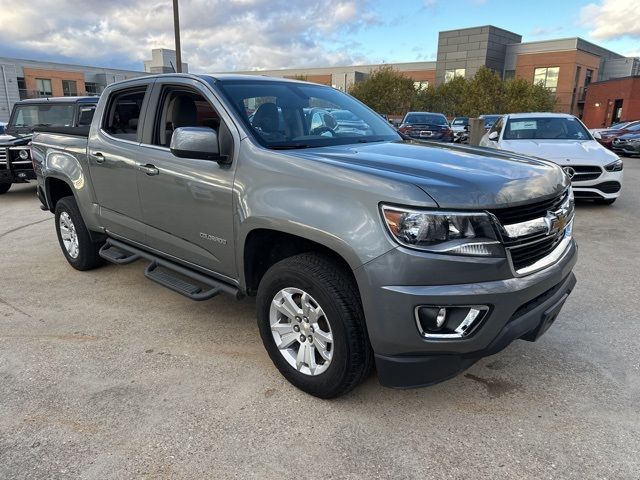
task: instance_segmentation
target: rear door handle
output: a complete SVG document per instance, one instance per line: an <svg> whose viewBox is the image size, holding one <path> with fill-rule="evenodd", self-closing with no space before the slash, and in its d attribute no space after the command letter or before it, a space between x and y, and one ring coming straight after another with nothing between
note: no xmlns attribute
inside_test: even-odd
<svg viewBox="0 0 640 480"><path fill-rule="evenodd" d="M150 176L154 176L159 174L159 170L154 165L150 164L145 164L147 165L139 165L139 169L147 175Z"/></svg>
<svg viewBox="0 0 640 480"><path fill-rule="evenodd" d="M91 155L90 156L95 159L96 162L100 164L104 162L105 160L105 159L104 155L100 152L93 152L89 154Z"/></svg>

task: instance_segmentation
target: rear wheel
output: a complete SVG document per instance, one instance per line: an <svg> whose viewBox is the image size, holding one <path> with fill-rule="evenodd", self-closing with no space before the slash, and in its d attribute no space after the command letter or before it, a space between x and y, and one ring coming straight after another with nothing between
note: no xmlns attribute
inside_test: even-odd
<svg viewBox="0 0 640 480"><path fill-rule="evenodd" d="M97 254L102 244L92 242L91 238L75 201L74 197L69 196L63 198L57 202L55 210L55 218L56 230L59 242L64 255L71 266L78 270L89 270L98 267L104 263L103 259Z"/></svg>
<svg viewBox="0 0 640 480"><path fill-rule="evenodd" d="M295 386L312 395L322 398L331 398L344 394L360 383L370 370L372 362L372 352L367 336L361 304L354 281L342 266L328 257L313 253L306 253L287 258L273 265L264 276L259 285L257 298L258 314L258 324L263 342L270 357L283 376Z"/></svg>
<svg viewBox="0 0 640 480"><path fill-rule="evenodd" d="M0 183L0 194L4 194L8 192L12 185L11 183Z"/></svg>

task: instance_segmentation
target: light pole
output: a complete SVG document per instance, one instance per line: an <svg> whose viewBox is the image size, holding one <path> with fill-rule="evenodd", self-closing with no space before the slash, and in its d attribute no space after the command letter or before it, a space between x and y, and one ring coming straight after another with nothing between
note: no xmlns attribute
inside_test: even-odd
<svg viewBox="0 0 640 480"><path fill-rule="evenodd" d="M174 29L175 39L176 61L176 72L181 74L182 70L181 52L180 37L179 12L178 5L178 0L173 0Z"/></svg>

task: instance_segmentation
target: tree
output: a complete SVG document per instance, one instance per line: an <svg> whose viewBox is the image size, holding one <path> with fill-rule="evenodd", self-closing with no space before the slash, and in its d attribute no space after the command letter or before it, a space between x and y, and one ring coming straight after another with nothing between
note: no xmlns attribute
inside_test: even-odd
<svg viewBox="0 0 640 480"><path fill-rule="evenodd" d="M463 105L463 109L467 116L474 117L484 114L503 113L504 95L505 86L503 80L493 71L485 67L481 67L474 76L468 83Z"/></svg>
<svg viewBox="0 0 640 480"><path fill-rule="evenodd" d="M361 82L355 84L350 87L349 93L379 113L393 115L402 115L411 109L415 102L417 92L413 80L409 78L397 71L391 66L382 66L371 73L367 79Z"/></svg>
<svg viewBox="0 0 640 480"><path fill-rule="evenodd" d="M553 111L556 101L555 97L541 82L536 84L527 81L523 79L513 79L505 82L504 95L504 102L503 113L530 112L540 112Z"/></svg>

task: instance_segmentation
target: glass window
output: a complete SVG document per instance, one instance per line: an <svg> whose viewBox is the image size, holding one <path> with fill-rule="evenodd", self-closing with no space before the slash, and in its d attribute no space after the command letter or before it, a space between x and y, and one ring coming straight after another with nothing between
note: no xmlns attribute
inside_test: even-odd
<svg viewBox="0 0 640 480"><path fill-rule="evenodd" d="M388 140L400 140L399 134L380 116L352 97L332 88L319 85L309 85L283 81L257 80L228 80L216 82L216 84L259 142L269 148L302 148Z"/></svg>
<svg viewBox="0 0 640 480"><path fill-rule="evenodd" d="M510 118L507 123L503 136L504 140L534 139L581 140L590 140L591 136L581 123L576 118L570 117L529 117L525 118Z"/></svg>
<svg viewBox="0 0 640 480"><path fill-rule="evenodd" d="M408 113L402 123L409 124L439 125L448 125L448 122L446 118L443 114L421 113Z"/></svg>
<svg viewBox="0 0 640 480"><path fill-rule="evenodd" d="M8 126L15 127L52 126L72 126L73 124L75 106L71 104L44 104L42 105L17 105Z"/></svg>
<svg viewBox="0 0 640 480"><path fill-rule="evenodd" d="M459 76L464 78L466 70L465 68L457 68L459 69L454 69L446 70L445 73L445 77L444 79L445 83L450 81L454 78Z"/></svg>
<svg viewBox="0 0 640 480"><path fill-rule="evenodd" d="M534 83L540 83L552 92L555 92L557 88L559 73L559 67L543 67L534 69Z"/></svg>
<svg viewBox="0 0 640 480"><path fill-rule="evenodd" d="M490 129L489 133L496 132L499 134L501 132L503 123L502 117L499 117L495 122Z"/></svg>
<svg viewBox="0 0 640 480"><path fill-rule="evenodd" d="M142 105L145 95L146 89L135 89L113 94L103 124L103 129L112 136L136 142L139 125L139 119Z"/></svg>
<svg viewBox="0 0 640 480"><path fill-rule="evenodd" d="M469 121L468 117L457 117L452 121L452 125L454 125L465 126L469 124Z"/></svg>
<svg viewBox="0 0 640 480"><path fill-rule="evenodd" d="M96 107L95 105L88 105L86 106L82 105L79 109L78 119L77 126L90 126L91 124Z"/></svg>
<svg viewBox="0 0 640 480"><path fill-rule="evenodd" d="M586 71L585 81L584 85L585 87L589 85L592 82L594 70L588 69Z"/></svg>
<svg viewBox="0 0 640 480"><path fill-rule="evenodd" d="M89 95L98 95L100 94L102 90L102 86L97 83L93 82L85 82L85 90L88 96Z"/></svg>
<svg viewBox="0 0 640 480"><path fill-rule="evenodd" d="M208 127L218 131L221 121L219 115L211 104L201 95L191 90L171 86L165 88L162 94L156 126L153 144L168 147L170 144L174 130L181 127Z"/></svg>
<svg viewBox="0 0 640 480"><path fill-rule="evenodd" d="M77 85L76 81L70 80L62 80L63 94L65 96L76 96L77 94Z"/></svg>
<svg viewBox="0 0 640 480"><path fill-rule="evenodd" d="M52 95L52 88L50 79L44 79L36 78L36 92L38 96L47 97Z"/></svg>

